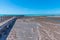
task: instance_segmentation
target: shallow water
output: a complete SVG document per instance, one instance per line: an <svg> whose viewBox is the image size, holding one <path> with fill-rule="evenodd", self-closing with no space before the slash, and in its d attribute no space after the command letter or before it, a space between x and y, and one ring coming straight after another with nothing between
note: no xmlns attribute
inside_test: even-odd
<svg viewBox="0 0 60 40"><path fill-rule="evenodd" d="M55 20L52 18L46 18L49 20L54 20L56 22L60 22L60 20Z"/></svg>

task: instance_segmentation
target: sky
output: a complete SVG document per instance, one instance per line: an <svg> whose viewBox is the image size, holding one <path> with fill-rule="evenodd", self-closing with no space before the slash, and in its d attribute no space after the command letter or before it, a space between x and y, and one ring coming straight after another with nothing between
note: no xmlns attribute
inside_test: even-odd
<svg viewBox="0 0 60 40"><path fill-rule="evenodd" d="M0 0L0 14L12 14L16 15L29 14L36 14L49 15L60 15L60 0Z"/></svg>

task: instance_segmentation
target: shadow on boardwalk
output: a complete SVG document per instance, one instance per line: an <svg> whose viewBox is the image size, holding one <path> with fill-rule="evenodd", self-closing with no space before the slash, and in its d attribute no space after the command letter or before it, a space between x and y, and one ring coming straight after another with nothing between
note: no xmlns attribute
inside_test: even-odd
<svg viewBox="0 0 60 40"><path fill-rule="evenodd" d="M0 40L7 40L7 38L10 32L13 27L13 25L14 25L16 20L14 20L13 23L12 23L8 26L10 27L6 29L6 30L0 38Z"/></svg>

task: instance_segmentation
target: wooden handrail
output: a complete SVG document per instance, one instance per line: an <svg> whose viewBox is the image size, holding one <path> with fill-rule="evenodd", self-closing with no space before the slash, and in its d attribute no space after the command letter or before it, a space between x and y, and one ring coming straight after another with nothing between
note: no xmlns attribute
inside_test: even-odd
<svg viewBox="0 0 60 40"><path fill-rule="evenodd" d="M14 23L15 22L17 18L15 17L13 17L1 23L0 24L0 35L2 35L6 29L6 28L10 28L10 25Z"/></svg>

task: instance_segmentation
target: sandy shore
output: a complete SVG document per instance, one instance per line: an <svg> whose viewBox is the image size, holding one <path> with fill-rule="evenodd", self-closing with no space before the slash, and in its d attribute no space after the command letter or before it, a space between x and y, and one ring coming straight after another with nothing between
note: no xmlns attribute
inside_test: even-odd
<svg viewBox="0 0 60 40"><path fill-rule="evenodd" d="M39 30L41 38L40 36L40 40L60 40L60 22L56 22L55 20L60 20L60 17L55 18L57 17L51 17L51 20L48 20L48 17L37 17L39 18L34 18L30 19L30 22L36 22L40 24L40 26L38 30ZM27 20L26 19L26 21L27 21ZM29 21L28 20L28 22L29 22Z"/></svg>

